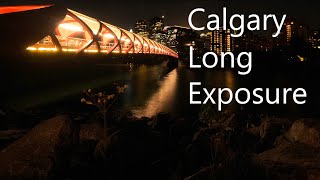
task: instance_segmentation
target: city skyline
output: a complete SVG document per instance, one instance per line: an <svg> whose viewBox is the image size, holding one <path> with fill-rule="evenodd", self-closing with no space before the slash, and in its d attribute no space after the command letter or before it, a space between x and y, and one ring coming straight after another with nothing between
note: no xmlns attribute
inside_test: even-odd
<svg viewBox="0 0 320 180"><path fill-rule="evenodd" d="M246 14L255 13L260 14L265 13L286 14L290 17L293 17L309 26L313 29L320 29L320 23L316 20L320 15L320 11L317 10L318 6L314 3L310 4L304 2L280 1L272 0L263 2L265 3L249 0L240 2L221 0L212 1L204 0L194 1L190 0L184 1L180 0L172 1L164 0L155 4L145 0L137 0L133 2L126 2L126 4L115 1L110 1L106 2L101 0L92 0L89 4L84 0L77 1L77 3L73 2L62 2L58 0L43 0L45 1L33 0L24 1L18 0L20 1L1 2L0 5L5 5L12 4L12 5L24 3L25 4L31 4L48 3L61 4L67 7L99 19L110 22L116 25L129 29L133 29L135 21L139 19L149 19L156 16L165 16L165 23L168 25L173 25L188 26L187 17L191 10L198 7L202 7L207 9L209 13L220 13L222 7L227 6L231 14L238 13L242 13ZM200 23L205 22L208 18L200 18L196 20ZM170 3L169 6L166 4Z"/></svg>

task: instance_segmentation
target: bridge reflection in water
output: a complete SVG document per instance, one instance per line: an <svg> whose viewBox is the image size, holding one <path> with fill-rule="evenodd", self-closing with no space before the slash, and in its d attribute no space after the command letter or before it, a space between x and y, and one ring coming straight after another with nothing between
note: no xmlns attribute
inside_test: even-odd
<svg viewBox="0 0 320 180"><path fill-rule="evenodd" d="M151 117L160 112L170 112L175 100L177 91L178 77L178 73L176 68L175 70L171 71L161 82L160 80L159 88L146 102L146 103L143 107L133 110L133 114L138 117Z"/></svg>
<svg viewBox="0 0 320 180"><path fill-rule="evenodd" d="M126 54L130 53L139 54L155 54L171 56L177 58L178 54L169 48L161 44L123 29L87 16L67 8L67 13L65 17L55 29L53 33L47 36L35 44L26 49L30 51L45 51L52 52L56 51L73 52L77 53L81 52L94 53L98 53L98 52L107 54L112 53L117 53Z"/></svg>

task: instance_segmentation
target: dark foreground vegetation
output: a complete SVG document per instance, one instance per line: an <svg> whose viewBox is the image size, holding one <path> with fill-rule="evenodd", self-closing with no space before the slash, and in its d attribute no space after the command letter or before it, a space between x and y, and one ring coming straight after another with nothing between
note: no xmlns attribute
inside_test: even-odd
<svg viewBox="0 0 320 180"><path fill-rule="evenodd" d="M84 114L73 114L67 113L41 122L16 141L4 148L0 154L0 179L6 179L141 179L170 179L174 180L183 179L189 180L212 179L320 179L319 167L320 153L319 149L320 123L314 119L290 119L271 117L249 113L244 110L236 113L229 111L217 114L212 112L210 107L204 107L199 115L199 119L186 119L175 117L165 113L160 113L152 118L137 118L128 113L114 111L109 113L107 117L112 124L105 130L101 121Z"/></svg>

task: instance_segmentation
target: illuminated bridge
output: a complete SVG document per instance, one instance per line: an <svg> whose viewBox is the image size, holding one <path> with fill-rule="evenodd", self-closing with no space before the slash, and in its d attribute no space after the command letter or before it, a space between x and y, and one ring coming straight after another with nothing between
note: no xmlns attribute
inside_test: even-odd
<svg viewBox="0 0 320 180"><path fill-rule="evenodd" d="M30 51L52 53L56 52L77 53L123 54L148 54L165 55L178 58L178 54L169 48L163 45L151 40L110 24L82 14L78 12L53 5L47 5L39 6L29 5L27 6L12 6L0 7L0 21L7 26L1 28L0 33L4 37L1 37L3 42L1 46L1 50L12 51L15 49L22 49Z"/></svg>

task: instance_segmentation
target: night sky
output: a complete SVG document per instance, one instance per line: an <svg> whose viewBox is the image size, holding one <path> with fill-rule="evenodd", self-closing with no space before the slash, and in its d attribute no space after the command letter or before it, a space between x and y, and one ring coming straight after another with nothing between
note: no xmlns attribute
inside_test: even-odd
<svg viewBox="0 0 320 180"><path fill-rule="evenodd" d="M90 16L127 29L133 28L136 20L141 19L145 19L147 20L155 16L165 16L165 25L173 25L188 26L187 18L190 11L198 7L204 7L209 14L221 14L223 5L228 8L228 14L241 13L247 14L256 13L260 15L265 14L286 14L297 19L298 21L307 25L314 29L320 29L320 1L307 2L312 0L299 1L293 0L271 0L267 1L251 0L180 0L161 0L157 1L143 0L136 0L132 1L122 0L68 0L61 1L55 0L12 0L5 2L1 0L0 5L17 4L34 4L59 3L69 8ZM199 18L197 22L201 24L208 22L204 15L204 18Z"/></svg>

